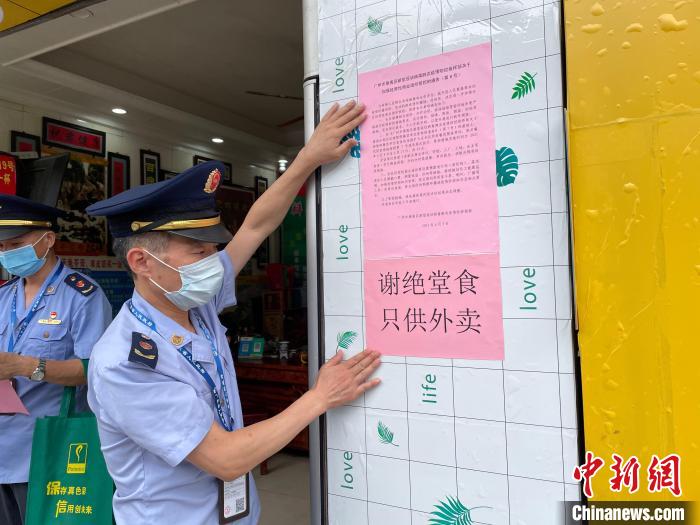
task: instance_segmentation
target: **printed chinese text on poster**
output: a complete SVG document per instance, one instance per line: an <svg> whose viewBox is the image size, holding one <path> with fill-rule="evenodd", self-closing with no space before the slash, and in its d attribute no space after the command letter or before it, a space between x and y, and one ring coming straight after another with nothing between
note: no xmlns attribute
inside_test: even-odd
<svg viewBox="0 0 700 525"><path fill-rule="evenodd" d="M482 359L503 359L502 305L499 260L498 210L495 179L493 113L490 45L486 44L363 74L359 77L361 101L367 106L368 117L362 127L362 151L361 162L367 344L393 355Z"/></svg>

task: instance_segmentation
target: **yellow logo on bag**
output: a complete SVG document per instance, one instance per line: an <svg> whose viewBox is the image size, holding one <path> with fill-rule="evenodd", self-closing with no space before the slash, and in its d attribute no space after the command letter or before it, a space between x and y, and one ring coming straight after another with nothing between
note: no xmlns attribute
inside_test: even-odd
<svg viewBox="0 0 700 525"><path fill-rule="evenodd" d="M85 474L87 462L88 443L74 443L69 445L69 452L67 468L67 474Z"/></svg>

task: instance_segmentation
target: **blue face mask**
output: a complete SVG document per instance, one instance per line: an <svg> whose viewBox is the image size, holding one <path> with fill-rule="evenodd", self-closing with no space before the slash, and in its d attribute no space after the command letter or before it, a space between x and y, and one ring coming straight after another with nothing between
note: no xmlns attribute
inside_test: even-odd
<svg viewBox="0 0 700 525"><path fill-rule="evenodd" d="M32 275L39 271L45 265L47 252L42 258L38 258L33 247L42 240L46 235L46 233L33 244L11 250L0 252L0 263L10 274L21 277L27 277Z"/></svg>

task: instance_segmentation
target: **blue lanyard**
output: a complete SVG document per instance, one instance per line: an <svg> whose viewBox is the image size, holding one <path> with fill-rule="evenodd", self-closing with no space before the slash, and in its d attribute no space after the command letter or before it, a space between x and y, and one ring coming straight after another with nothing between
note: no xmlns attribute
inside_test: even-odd
<svg viewBox="0 0 700 525"><path fill-rule="evenodd" d="M15 347L31 322L35 314L39 307L39 304L49 286L53 283L64 268L64 263L61 260L40 290L31 306L29 311L25 318L20 325L17 332L17 336L15 338L15 329L17 321L17 306L18 284L14 284L14 293L11 308L11 329L10 338L8 346L8 352L12 353Z"/></svg>
<svg viewBox="0 0 700 525"><path fill-rule="evenodd" d="M216 345L209 330L198 313L192 309L192 311L201 329L209 343L214 358L217 371L222 388L227 411L229 417L228 421L231 421L232 417L231 416L232 412L229 399L221 358ZM202 369L207 376L209 376L206 370ZM232 428L227 428L227 430L232 430ZM184 348L181 349L188 353ZM192 363L195 363L192 358Z"/></svg>
<svg viewBox="0 0 700 525"><path fill-rule="evenodd" d="M228 417L225 416L220 397L215 383L208 372L204 368L199 361L194 360L193 356L185 347L175 348L202 377L207 383L210 388L220 422L227 431L233 431L231 409L221 359L217 348L213 340L209 331L199 315L193 311L198 323L209 343L212 351L218 374L222 387ZM155 323L134 306L132 300L129 300L127 304L132 315L143 324L165 339L158 331Z"/></svg>

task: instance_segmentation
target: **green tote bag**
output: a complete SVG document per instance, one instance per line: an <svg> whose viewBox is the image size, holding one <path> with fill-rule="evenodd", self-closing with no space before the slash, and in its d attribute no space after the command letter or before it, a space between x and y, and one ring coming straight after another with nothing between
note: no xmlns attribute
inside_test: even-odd
<svg viewBox="0 0 700 525"><path fill-rule="evenodd" d="M72 524L112 525L112 506L113 482L108 473L100 447L96 419L92 413L75 413L75 387L65 387L59 416L46 417L37 419L33 438L27 506L26 525Z"/></svg>

